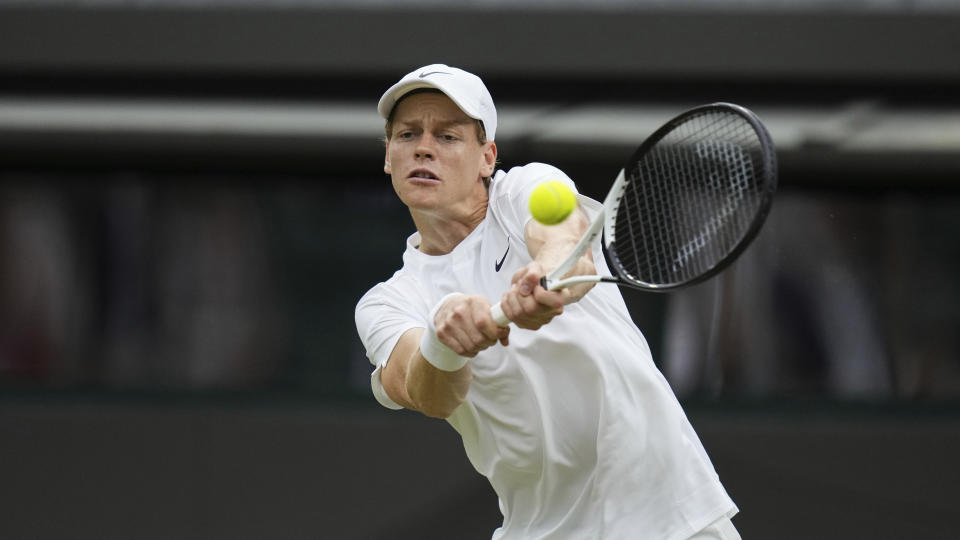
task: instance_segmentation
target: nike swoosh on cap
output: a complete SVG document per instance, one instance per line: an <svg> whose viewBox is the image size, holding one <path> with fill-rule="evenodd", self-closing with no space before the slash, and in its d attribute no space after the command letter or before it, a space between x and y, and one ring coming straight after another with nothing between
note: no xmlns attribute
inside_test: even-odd
<svg viewBox="0 0 960 540"><path fill-rule="evenodd" d="M431 71L429 72L422 72L419 74L419 78L424 78L430 75L437 74L445 74L449 75L450 73L442 71Z"/></svg>

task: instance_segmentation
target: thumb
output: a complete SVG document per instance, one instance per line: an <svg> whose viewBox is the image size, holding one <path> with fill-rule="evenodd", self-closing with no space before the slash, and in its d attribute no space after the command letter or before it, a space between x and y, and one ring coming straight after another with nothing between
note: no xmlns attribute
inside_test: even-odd
<svg viewBox="0 0 960 540"><path fill-rule="evenodd" d="M519 284L520 288L520 293L522 296L526 296L530 295L539 283L539 277L537 274L527 272L521 279Z"/></svg>

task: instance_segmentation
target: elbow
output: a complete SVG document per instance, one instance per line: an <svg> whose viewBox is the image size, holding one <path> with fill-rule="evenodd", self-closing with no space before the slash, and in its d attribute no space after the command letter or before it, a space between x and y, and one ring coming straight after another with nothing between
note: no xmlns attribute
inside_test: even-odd
<svg viewBox="0 0 960 540"><path fill-rule="evenodd" d="M420 392L421 388L409 388L411 398L415 405L415 409L427 416L432 418L443 419L449 418L458 407L465 401L466 393L453 391L441 392Z"/></svg>
<svg viewBox="0 0 960 540"><path fill-rule="evenodd" d="M461 398L462 399L452 400L444 403L426 404L420 408L421 412L428 417L445 420L450 417L453 413L465 400Z"/></svg>
<svg viewBox="0 0 960 540"><path fill-rule="evenodd" d="M431 418L445 419L450 417L459 406L463 404L466 399L472 377L471 371L467 368L455 374L444 374L441 380L429 380L414 378L407 378L406 393L414 405L414 409Z"/></svg>

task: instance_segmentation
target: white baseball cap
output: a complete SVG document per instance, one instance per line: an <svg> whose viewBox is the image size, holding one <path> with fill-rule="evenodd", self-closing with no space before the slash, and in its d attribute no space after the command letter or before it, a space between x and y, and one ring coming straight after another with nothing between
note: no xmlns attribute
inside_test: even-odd
<svg viewBox="0 0 960 540"><path fill-rule="evenodd" d="M469 116L482 122L487 140L494 141L497 124L497 114L491 95L479 77L461 69L441 64L431 64L410 72L385 92L379 101L378 110L381 116L387 120L397 101L411 91L420 88L434 88L441 91L457 104L460 109Z"/></svg>

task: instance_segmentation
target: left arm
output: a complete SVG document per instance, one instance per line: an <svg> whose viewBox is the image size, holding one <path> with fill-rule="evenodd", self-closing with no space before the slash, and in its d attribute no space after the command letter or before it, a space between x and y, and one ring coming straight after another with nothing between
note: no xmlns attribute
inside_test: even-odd
<svg viewBox="0 0 960 540"><path fill-rule="evenodd" d="M528 221L525 231L525 239L533 262L517 271L513 276L511 289L502 297L501 306L506 316L520 328L537 329L563 312L563 306L580 299L595 285L590 283L577 285L555 291L547 291L539 285L540 278L563 262L589 226L589 218L579 206L568 219L556 225L544 225L532 220ZM588 275L597 273L593 260L592 249L587 249L567 275Z"/></svg>

